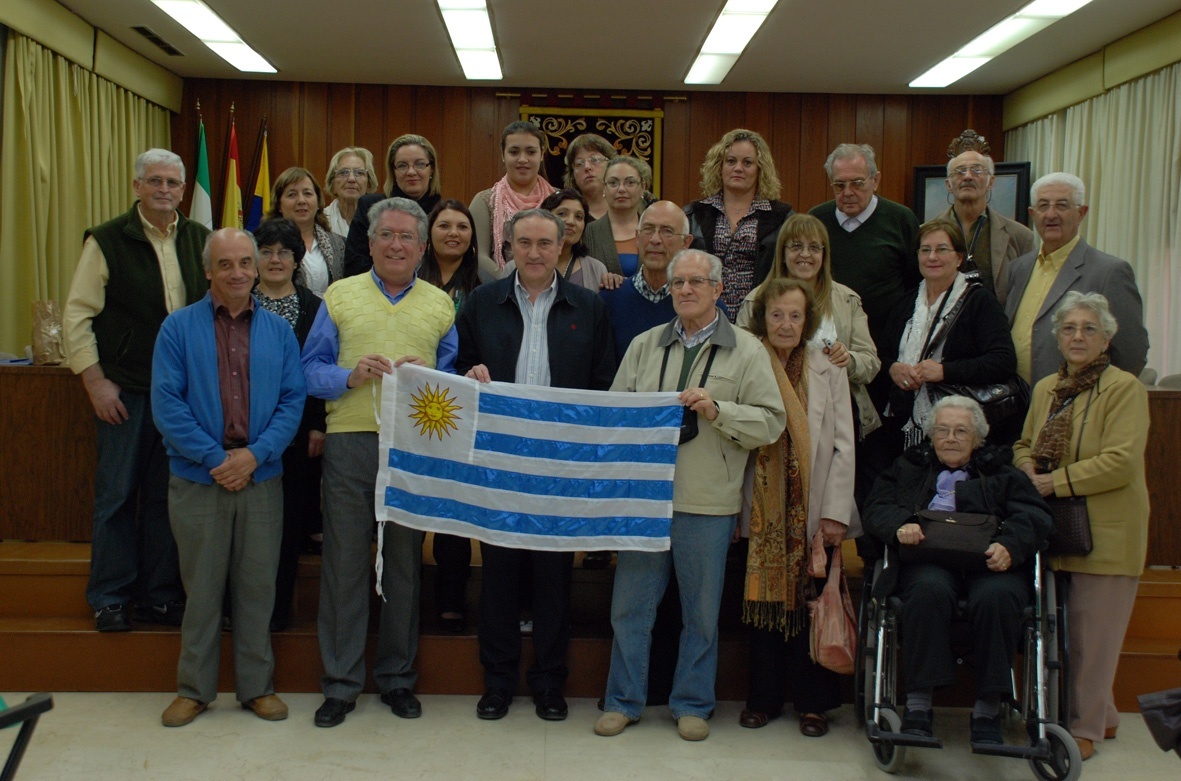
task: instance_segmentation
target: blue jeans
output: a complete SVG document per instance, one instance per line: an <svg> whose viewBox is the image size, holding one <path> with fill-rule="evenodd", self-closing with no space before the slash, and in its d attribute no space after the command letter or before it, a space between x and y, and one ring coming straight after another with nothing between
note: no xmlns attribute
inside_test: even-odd
<svg viewBox="0 0 1181 781"><path fill-rule="evenodd" d="M683 627L669 705L673 718L689 715L708 718L714 709L718 646L718 621L727 552L735 526L735 516L709 516L674 512L671 528L671 551L653 553L621 550L618 557L611 614L614 635L605 709L638 719L647 700L647 683L652 629L658 605L669 581L670 567L674 565L681 597Z"/></svg>
<svg viewBox="0 0 1181 781"><path fill-rule="evenodd" d="M149 394L122 390L120 397L130 417L116 426L96 419L97 447L91 569L85 596L92 609L135 602L144 605L155 605L184 598L176 546L169 523L167 500L169 469L162 439L153 422Z"/></svg>

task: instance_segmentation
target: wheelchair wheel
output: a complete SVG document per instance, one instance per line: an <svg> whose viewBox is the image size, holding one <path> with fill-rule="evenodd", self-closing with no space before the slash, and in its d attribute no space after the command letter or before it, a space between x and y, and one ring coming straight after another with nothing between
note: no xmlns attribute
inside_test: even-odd
<svg viewBox="0 0 1181 781"><path fill-rule="evenodd" d="M889 743L881 742L872 744L875 762L882 771L893 774L899 770L905 758L906 747ZM899 732L901 728L901 718L894 710L883 708L879 710L878 727L884 731L895 733Z"/></svg>
<svg viewBox="0 0 1181 781"><path fill-rule="evenodd" d="M1047 724L1045 728L1051 754L1049 760L1028 759L1030 766L1037 778L1047 781L1076 781L1082 774L1082 760L1078 745L1066 729L1057 724Z"/></svg>

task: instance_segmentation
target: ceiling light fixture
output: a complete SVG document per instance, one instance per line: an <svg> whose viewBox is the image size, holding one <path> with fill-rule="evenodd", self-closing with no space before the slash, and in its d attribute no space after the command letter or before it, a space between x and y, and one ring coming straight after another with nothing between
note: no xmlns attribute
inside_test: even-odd
<svg viewBox="0 0 1181 781"><path fill-rule="evenodd" d="M243 42L238 34L201 0L151 0L155 5L205 44L211 50L235 68L242 72L277 73L276 69L261 55Z"/></svg>
<svg viewBox="0 0 1181 781"><path fill-rule="evenodd" d="M942 88L957 81L1007 50L1088 4L1092 0L1035 0L1018 11L982 33L951 56L936 65L908 84L912 88Z"/></svg>
<svg viewBox="0 0 1181 781"><path fill-rule="evenodd" d="M720 84L775 6L778 0L728 0L712 28L685 79L685 84Z"/></svg>
<svg viewBox="0 0 1181 781"><path fill-rule="evenodd" d="M451 42L466 78L470 80L501 80L503 76L494 36L485 0L437 0Z"/></svg>

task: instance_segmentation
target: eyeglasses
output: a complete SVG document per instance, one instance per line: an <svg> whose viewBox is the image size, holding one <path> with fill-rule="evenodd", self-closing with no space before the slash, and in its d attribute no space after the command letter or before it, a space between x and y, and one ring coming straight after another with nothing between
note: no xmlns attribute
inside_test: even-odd
<svg viewBox="0 0 1181 781"><path fill-rule="evenodd" d="M1099 326L1095 324L1089 323L1080 327L1074 324L1066 324L1061 326L1059 330L1059 334L1068 338L1072 338L1081 331L1084 337L1088 339L1093 338L1100 334L1101 330Z"/></svg>
<svg viewBox="0 0 1181 781"><path fill-rule="evenodd" d="M669 282L669 286L671 290L681 290L686 284L695 289L699 289L709 285L715 284L719 281L706 277L697 276L686 279L686 278L673 277Z"/></svg>
<svg viewBox="0 0 1181 781"><path fill-rule="evenodd" d="M576 170L581 170L589 167L596 166L602 163L606 162L607 158L601 155L591 155L591 156L573 161L573 168Z"/></svg>
<svg viewBox="0 0 1181 781"><path fill-rule="evenodd" d="M918 256L921 257L935 255L943 256L951 253L955 253L956 250L952 247L947 245L939 245L935 247L925 245L918 248Z"/></svg>
<svg viewBox="0 0 1181 781"><path fill-rule="evenodd" d="M952 169L951 176L958 179L963 177L970 173L974 176L980 177L992 174L985 166L979 165L974 165L970 166L962 166Z"/></svg>
<svg viewBox="0 0 1181 781"><path fill-rule="evenodd" d="M158 176L139 180L152 189L159 189L165 186L170 190L177 190L184 186L185 182L174 179L166 179Z"/></svg>
<svg viewBox="0 0 1181 781"><path fill-rule="evenodd" d="M681 237L687 234L679 232L668 226L643 225L639 230L639 234L645 238L649 239L658 234L662 240L670 240L677 237Z"/></svg>
<svg viewBox="0 0 1181 781"><path fill-rule="evenodd" d="M368 179L368 170L363 168L359 169L351 169L345 168L343 169L338 169L335 173L335 178L346 179L350 177L350 176L359 179Z"/></svg>
<svg viewBox="0 0 1181 781"><path fill-rule="evenodd" d="M413 163L401 162L394 165L394 170L400 174L404 174L408 172L411 167L420 173L430 168L431 164L429 161L419 160Z"/></svg>
<svg viewBox="0 0 1181 781"><path fill-rule="evenodd" d="M604 185L608 188L615 189L622 187L629 190L638 188L642 182L639 179L631 177L621 180L613 177L606 180Z"/></svg>
<svg viewBox="0 0 1181 781"><path fill-rule="evenodd" d="M391 242L396 239L403 245L418 244L418 236L408 232L397 232L389 230L380 230L375 234L378 239L383 242Z"/></svg>
<svg viewBox="0 0 1181 781"><path fill-rule="evenodd" d="M1040 214L1044 214L1052 209L1057 212L1067 212L1077 207L1072 201L1063 199L1054 202L1046 201L1038 201L1033 208Z"/></svg>
<svg viewBox="0 0 1181 781"><path fill-rule="evenodd" d="M260 248L259 253L260 259L267 260L277 257L283 260L294 260L294 252L289 249L285 249L275 250L267 248Z"/></svg>
<svg viewBox="0 0 1181 781"><path fill-rule="evenodd" d="M806 252L814 256L824 254L824 246L818 243L810 243L806 244L796 241L787 243L787 248L791 253L802 254Z"/></svg>
<svg viewBox="0 0 1181 781"><path fill-rule="evenodd" d="M831 184L834 191L838 194L842 192L848 187L854 190L862 190L866 185L869 179L855 179L853 180L834 180Z"/></svg>
<svg viewBox="0 0 1181 781"><path fill-rule="evenodd" d="M950 439L961 440L966 440L971 438L973 434L972 430L966 427L961 426L953 428L941 425L933 426L931 431L932 439L946 440Z"/></svg>

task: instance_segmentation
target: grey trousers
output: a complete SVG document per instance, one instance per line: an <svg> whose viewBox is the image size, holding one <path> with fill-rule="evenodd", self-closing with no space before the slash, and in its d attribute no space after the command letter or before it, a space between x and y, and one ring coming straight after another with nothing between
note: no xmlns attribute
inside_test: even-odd
<svg viewBox="0 0 1181 781"><path fill-rule="evenodd" d="M1114 702L1113 686L1125 634L1133 610L1138 587L1138 577L1132 576L1071 573L1071 584L1067 599L1067 613L1069 630L1071 707L1069 729L1072 736L1103 742L1105 730L1119 726L1120 718Z"/></svg>
<svg viewBox="0 0 1181 781"><path fill-rule="evenodd" d="M235 685L238 701L244 702L273 693L274 660L269 629L282 529L282 488L279 476L231 493L220 486L196 483L173 475L170 479L168 497L171 526L177 543L182 581L188 595L181 633L181 650L178 666L178 694L207 704L217 697L223 599L228 580L232 600Z"/></svg>
<svg viewBox="0 0 1181 781"><path fill-rule="evenodd" d="M353 701L361 694L366 678L364 652L367 637L373 563L371 548L375 523L374 496L378 458L378 433L355 432L328 434L323 453L324 523L318 634L324 674L320 680L325 697ZM383 524L383 590L386 600L381 602L374 679L382 694L398 688L414 688L418 675L413 666L418 646L421 560L424 534L392 523Z"/></svg>

